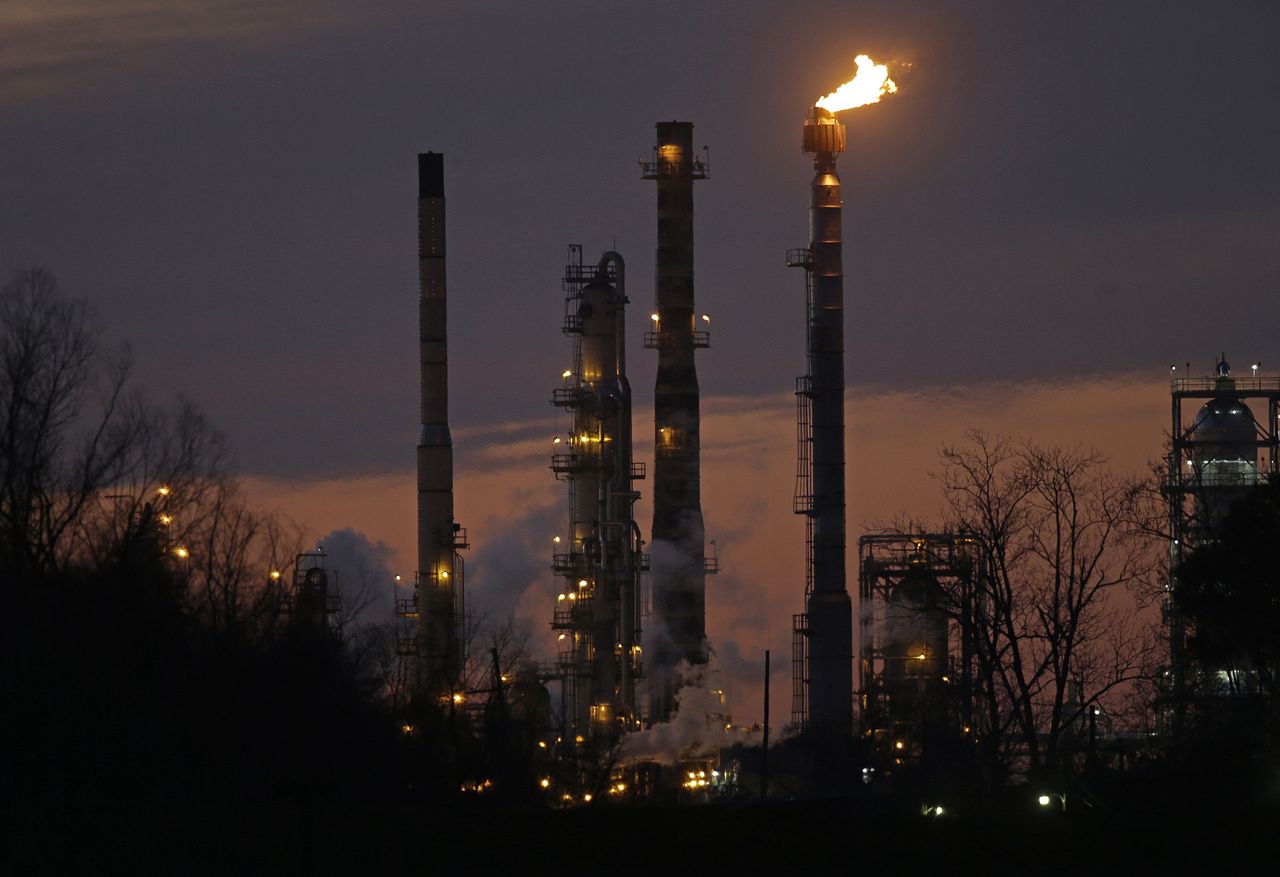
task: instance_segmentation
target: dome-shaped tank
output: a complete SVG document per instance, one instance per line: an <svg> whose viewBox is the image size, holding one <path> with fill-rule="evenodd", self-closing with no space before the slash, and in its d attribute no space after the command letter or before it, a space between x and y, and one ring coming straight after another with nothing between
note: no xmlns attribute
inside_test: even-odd
<svg viewBox="0 0 1280 877"><path fill-rule="evenodd" d="M1218 397L1206 402L1198 412L1193 429L1195 441L1208 442L1238 450L1242 457L1256 457L1256 449L1253 445L1257 433L1253 413L1242 400L1232 397Z"/></svg>
<svg viewBox="0 0 1280 877"><path fill-rule="evenodd" d="M1198 412L1192 430L1194 462L1203 478L1222 483L1252 483L1255 477L1258 450L1256 443L1256 425L1253 414L1247 405L1239 399L1231 396L1220 396L1205 403Z"/></svg>
<svg viewBox="0 0 1280 877"><path fill-rule="evenodd" d="M917 701L933 683L945 674L948 654L948 618L946 610L947 596L935 577L926 568L905 575L889 592L885 609L883 649L885 658L884 681L890 701L890 712L897 718L907 718L916 711Z"/></svg>

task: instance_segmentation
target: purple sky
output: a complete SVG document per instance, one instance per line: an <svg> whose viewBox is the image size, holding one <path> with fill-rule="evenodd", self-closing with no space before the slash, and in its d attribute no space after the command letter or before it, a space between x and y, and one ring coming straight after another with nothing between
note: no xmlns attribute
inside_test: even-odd
<svg viewBox="0 0 1280 877"><path fill-rule="evenodd" d="M31 2L7 3L0 20L0 268L51 266L69 293L95 299L116 335L132 340L147 387L194 397L231 437L246 471L284 477L368 474L410 465L416 432L415 152L446 153L453 421L463 427L540 417L565 360L559 275L567 242L585 243L589 258L615 244L629 261L633 382L641 405L651 394L653 357L638 344L652 294L654 186L639 179L657 119L693 120L696 143L711 145L711 180L696 186L698 305L714 317L714 347L699 359L706 394L785 392L803 367L802 277L783 266L784 249L805 243L808 166L797 146L805 106L850 75L855 52L915 63L890 102L847 114L851 146L845 157L849 385L905 388L986 380L1058 379L1166 366L1189 359L1206 370L1220 348L1241 362L1274 359L1280 285L1280 52L1280 8L1273 3L870 3L312 2Z"/></svg>

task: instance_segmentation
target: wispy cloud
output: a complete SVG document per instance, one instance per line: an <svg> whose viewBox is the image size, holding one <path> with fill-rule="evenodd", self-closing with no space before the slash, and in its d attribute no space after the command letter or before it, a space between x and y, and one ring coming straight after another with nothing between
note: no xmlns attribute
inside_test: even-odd
<svg viewBox="0 0 1280 877"><path fill-rule="evenodd" d="M294 34L311 29L330 18L332 4L325 2L249 2L245 0L99 0L16 0L0 7L0 100L38 97L70 91L96 91L116 85L128 77L178 61L193 49L232 43L242 47L267 44L266 37ZM186 64L199 64L198 58L186 57Z"/></svg>

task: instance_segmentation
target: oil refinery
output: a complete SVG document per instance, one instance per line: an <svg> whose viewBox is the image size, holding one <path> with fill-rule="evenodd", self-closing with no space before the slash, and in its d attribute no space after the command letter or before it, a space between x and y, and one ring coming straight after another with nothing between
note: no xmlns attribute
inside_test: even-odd
<svg viewBox="0 0 1280 877"><path fill-rule="evenodd" d="M411 597L397 600L399 650L412 700L440 705L474 723L520 723L544 796L560 806L663 796L691 802L731 793L846 794L853 783L930 790L920 812L932 817L946 812L935 796L942 775L964 774L975 753L1005 747L1009 758L1035 764L1040 740L1032 718L1021 743L1003 742L995 713L1022 683L1028 711L1042 708L1050 652L1031 681L1000 676L1003 650L1017 647L1014 614L1032 611L991 584L1009 573L1001 532L953 523L942 529L888 527L856 538L856 594L850 596L846 482L844 201L837 160L850 144L840 114L898 91L887 67L858 55L856 77L808 109L801 127L800 150L811 162L807 245L786 251L786 265L803 270L805 373L794 381L796 462L792 511L803 519L804 568L794 592L802 607L791 620L791 717L780 752L770 761L768 728L735 726L727 693L712 680L714 645L707 637L707 577L719 571L719 557L709 550L703 520L701 391L694 354L710 346L711 317L697 308L694 291L694 183L709 179L709 151L695 151L691 122L658 122L650 160L640 160L643 179L657 184L654 304L643 331L644 347L655 350L652 465L638 459L626 347L627 269L618 251L586 259L582 245L570 245L561 283L569 361L550 397L558 419L549 469L564 490L565 527L554 535L549 626L555 641L554 659L505 668L496 646L469 672L476 651L467 628L462 551L470 546L454 515L452 444L449 430L443 155L419 155L420 373L421 431L418 446L418 565ZM1171 549L1164 574L1166 663L1158 699L1161 730L1128 742L1081 680L1058 679L1051 744L1076 757L1125 759L1179 735L1188 722L1212 709L1217 690L1256 684L1256 675L1192 658L1175 586L1184 557L1212 539L1235 501L1277 477L1279 380L1258 374L1235 378L1223 356L1211 378L1174 377L1170 445L1164 482ZM644 484L652 484L652 523L646 535L635 514ZM487 795L493 779L471 776L459 784L465 793ZM1062 598L1079 614L1091 608L1069 589ZM324 618L322 586L307 612ZM1201 404L1192 417L1182 410L1191 401Z"/></svg>

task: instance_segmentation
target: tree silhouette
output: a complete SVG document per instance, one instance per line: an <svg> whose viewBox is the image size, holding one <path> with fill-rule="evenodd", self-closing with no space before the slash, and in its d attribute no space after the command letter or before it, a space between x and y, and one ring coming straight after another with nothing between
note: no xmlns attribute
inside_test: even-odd
<svg viewBox="0 0 1280 877"><path fill-rule="evenodd" d="M1117 711L1122 691L1148 672L1155 641L1137 620L1133 596L1159 568L1158 545L1137 527L1144 495L1140 481L1113 477L1095 452L1016 443L974 432L969 446L943 448L940 479L953 531L975 535L983 556L968 607L956 616L974 645L977 733L989 761L1009 766L1024 758L1030 771L1055 770L1074 747L1073 739L1084 727L1086 711L1102 705Z"/></svg>
<svg viewBox="0 0 1280 877"><path fill-rule="evenodd" d="M1242 494L1232 505L1213 538L1196 547L1181 563L1176 580L1175 603L1189 626L1188 651L1203 667L1222 670L1227 686L1235 695L1261 691L1273 700L1280 696L1280 499L1280 481L1272 481Z"/></svg>

